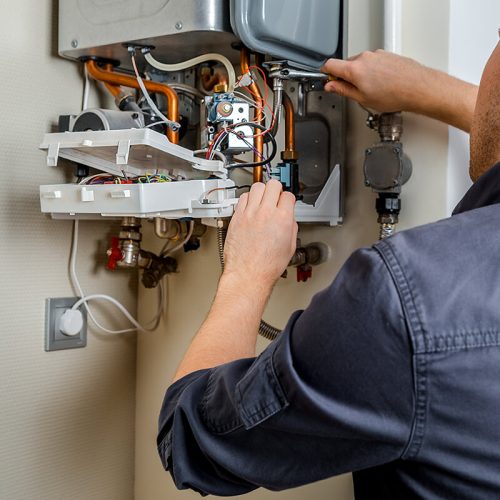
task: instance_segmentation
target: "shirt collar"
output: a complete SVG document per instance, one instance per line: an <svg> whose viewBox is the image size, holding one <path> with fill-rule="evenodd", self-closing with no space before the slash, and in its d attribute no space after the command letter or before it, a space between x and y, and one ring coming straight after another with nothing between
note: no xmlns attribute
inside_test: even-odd
<svg viewBox="0 0 500 500"><path fill-rule="evenodd" d="M456 215L468 211L494 204L500 203L500 162L499 162L486 172L475 182L455 208L452 215Z"/></svg>

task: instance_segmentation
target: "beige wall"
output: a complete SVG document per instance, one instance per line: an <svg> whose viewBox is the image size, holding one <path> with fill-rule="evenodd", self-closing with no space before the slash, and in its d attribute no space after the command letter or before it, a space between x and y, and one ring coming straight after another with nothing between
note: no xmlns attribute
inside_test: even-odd
<svg viewBox="0 0 500 500"><path fill-rule="evenodd" d="M134 413L135 389L135 338L106 338L90 332L87 348L48 353L44 352L44 302L46 297L73 296L67 276L71 231L71 222L49 220L39 212L38 184L64 181L63 168L45 167L45 155L37 149L44 133L51 130L59 114L78 111L81 105L82 80L76 64L62 60L55 55L57 28L57 2L49 0L0 0L0 72L1 78L0 107L2 115L0 122L0 427L0 499L18 500L125 500L133 498ZM128 276L112 275L103 269L102 256L109 230L109 224L84 222L81 229L78 269L84 289L88 292L103 292L113 294L134 311L136 290L135 279ZM123 324L108 315L109 324L117 326Z"/></svg>

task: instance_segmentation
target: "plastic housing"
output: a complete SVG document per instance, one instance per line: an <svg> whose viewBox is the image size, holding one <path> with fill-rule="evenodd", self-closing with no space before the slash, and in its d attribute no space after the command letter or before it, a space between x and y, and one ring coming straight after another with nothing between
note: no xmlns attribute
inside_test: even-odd
<svg viewBox="0 0 500 500"><path fill-rule="evenodd" d="M233 205L237 202L233 188L234 182L227 179L227 171L220 160L208 160L194 156L192 151L172 143L163 135L148 129L116 130L56 133L46 134L40 148L47 151L47 166L56 166L60 157L76 162L113 175L141 176L150 173L164 173L177 180L163 183L121 184L96 184L92 185L72 184L40 185L40 202L42 212L49 213L55 218L84 216L90 218L132 216L139 217L192 218L230 217L233 212ZM218 190L207 195L213 189Z"/></svg>

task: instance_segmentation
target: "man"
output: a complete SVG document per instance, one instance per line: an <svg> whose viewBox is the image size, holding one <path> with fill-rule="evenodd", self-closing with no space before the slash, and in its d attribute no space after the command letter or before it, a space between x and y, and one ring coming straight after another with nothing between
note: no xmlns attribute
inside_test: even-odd
<svg viewBox="0 0 500 500"><path fill-rule="evenodd" d="M297 229L293 216L294 199L275 182L254 185L248 195L242 195L230 227L225 250L226 264L212 308L181 363L161 409L158 447L164 466L171 472L177 487L221 495L242 494L260 486L271 489L289 488L353 470L356 496L361 499L422 498L494 498L500 495L500 264L500 44L486 66L476 100L477 88L409 60L385 52L365 53L349 61L328 61L324 70L340 78L326 87L381 111L413 110L471 131L471 177L477 181L449 219L400 233L368 249L360 249L352 255L330 287L316 295L307 310L293 314L282 335L255 359L256 332L267 298L293 253Z"/></svg>

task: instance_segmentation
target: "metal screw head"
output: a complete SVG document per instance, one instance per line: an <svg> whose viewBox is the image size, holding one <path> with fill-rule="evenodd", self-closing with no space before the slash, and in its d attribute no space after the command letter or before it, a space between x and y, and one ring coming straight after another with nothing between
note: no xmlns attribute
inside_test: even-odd
<svg viewBox="0 0 500 500"><path fill-rule="evenodd" d="M177 21L179 22L176 22L175 27L177 30L181 30L183 27L183 23L181 21Z"/></svg>
<svg viewBox="0 0 500 500"><path fill-rule="evenodd" d="M71 45L73 48L77 48L78 46L78 40L74 39L71 41Z"/></svg>

